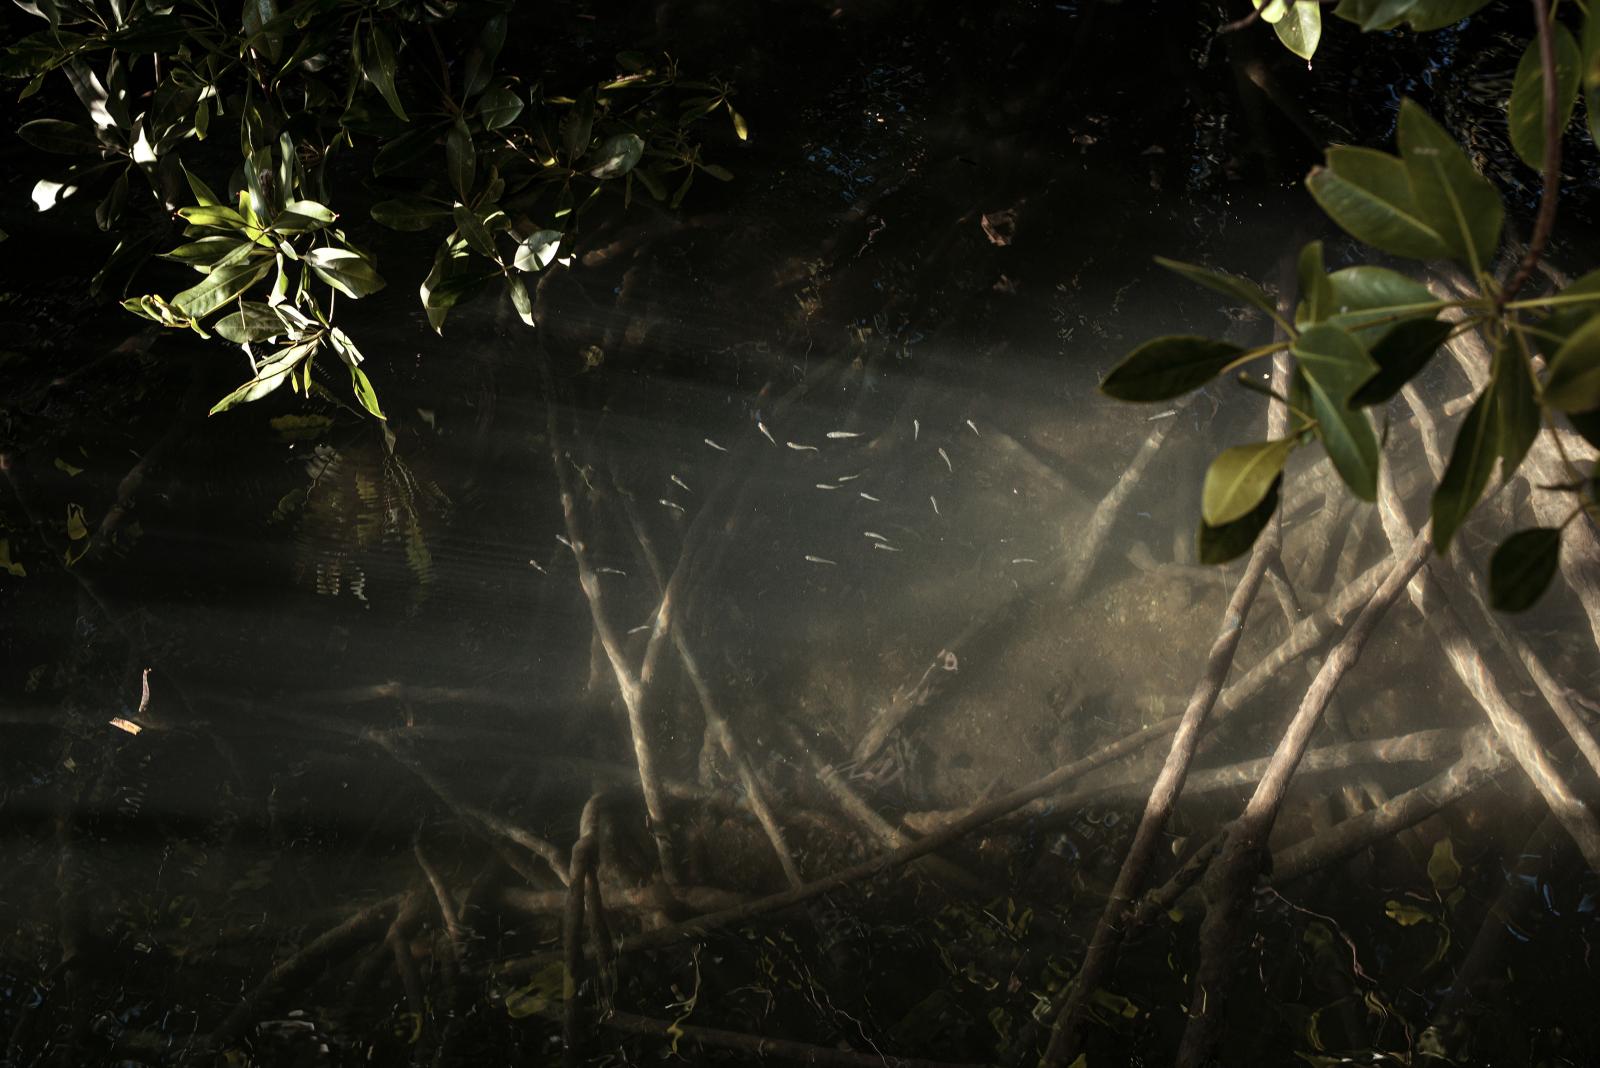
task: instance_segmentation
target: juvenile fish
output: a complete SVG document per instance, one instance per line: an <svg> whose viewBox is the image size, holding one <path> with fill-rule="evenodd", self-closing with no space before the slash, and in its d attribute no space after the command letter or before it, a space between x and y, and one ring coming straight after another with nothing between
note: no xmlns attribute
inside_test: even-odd
<svg viewBox="0 0 1600 1068"><path fill-rule="evenodd" d="M946 464L949 471L953 474L953 465L949 457L944 448L941 447L937 449L938 454Z"/></svg>
<svg viewBox="0 0 1600 1068"><path fill-rule="evenodd" d="M876 503L880 503L881 499L865 492L859 492L858 495L861 499Z"/></svg>
<svg viewBox="0 0 1600 1068"><path fill-rule="evenodd" d="M1031 558L1015 558L1011 560L1011 564L1015 565L1026 564L1037 564L1038 560Z"/></svg>
<svg viewBox="0 0 1600 1068"><path fill-rule="evenodd" d="M941 515L937 501L934 496L930 495L929 499L932 506L933 510L936 515Z"/></svg>
<svg viewBox="0 0 1600 1068"><path fill-rule="evenodd" d="M808 562L825 565L834 566L838 566L836 561L818 556L808 554L803 558Z"/></svg>
<svg viewBox="0 0 1600 1068"><path fill-rule="evenodd" d="M858 432L836 430L827 432L826 437L830 439L851 439L864 436Z"/></svg>
<svg viewBox="0 0 1600 1068"><path fill-rule="evenodd" d="M668 499L662 498L658 502L664 506L682 513L686 513L686 509L681 505Z"/></svg>
<svg viewBox="0 0 1600 1068"><path fill-rule="evenodd" d="M880 533L869 531L863 531L863 536L870 539L880 542L886 542L890 539Z"/></svg>
<svg viewBox="0 0 1600 1068"><path fill-rule="evenodd" d="M969 427L976 436L981 436L973 420L969 418L965 420L965 424Z"/></svg>
<svg viewBox="0 0 1600 1068"><path fill-rule="evenodd" d="M820 490L836 490L842 487L838 486L839 485L825 483L817 483L814 487Z"/></svg>
<svg viewBox="0 0 1600 1068"><path fill-rule="evenodd" d="M612 574L625 577L627 576L627 572L616 568L608 567L597 567L595 570L597 574Z"/></svg>
<svg viewBox="0 0 1600 1068"><path fill-rule="evenodd" d="M576 551L571 541L565 536L558 533L555 537L557 541L570 550Z"/></svg>
<svg viewBox="0 0 1600 1068"><path fill-rule="evenodd" d="M708 437L703 439L705 444L720 452L726 453L728 450Z"/></svg>
<svg viewBox="0 0 1600 1068"><path fill-rule="evenodd" d="M801 444L791 441L785 443L789 449L800 451L820 451L815 446Z"/></svg>
<svg viewBox="0 0 1600 1068"><path fill-rule="evenodd" d="M764 423L758 420L757 425L758 431L765 436L770 443L776 446L777 442Z"/></svg>
<svg viewBox="0 0 1600 1068"><path fill-rule="evenodd" d="M687 492L693 492L687 484L680 478L674 474L669 476L671 481Z"/></svg>
<svg viewBox="0 0 1600 1068"><path fill-rule="evenodd" d="M914 442L918 440L920 432L920 423L917 419L913 419L913 440Z"/></svg>
<svg viewBox="0 0 1600 1068"><path fill-rule="evenodd" d="M860 473L843 476L837 476L835 481L842 484L851 481L855 480L861 477Z"/></svg>
<svg viewBox="0 0 1600 1068"><path fill-rule="evenodd" d="M874 542L872 547L877 550L881 550L895 552L900 552L902 550L884 542Z"/></svg>

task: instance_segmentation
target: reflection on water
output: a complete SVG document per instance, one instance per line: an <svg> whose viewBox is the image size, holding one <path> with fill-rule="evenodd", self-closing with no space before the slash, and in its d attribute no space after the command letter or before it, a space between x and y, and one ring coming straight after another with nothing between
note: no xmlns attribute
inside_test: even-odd
<svg viewBox="0 0 1600 1068"><path fill-rule="evenodd" d="M1181 405L1133 408L1099 398L1094 383L1130 343L1178 330L1262 341L1270 325L1157 272L1153 252L1230 266L1264 278L1318 224L1299 195L1222 182L1207 111L1178 139L1159 108L1120 129L1110 99L1078 112L1060 103L1016 123L936 76L952 45L921 38L806 99L786 154L770 149L697 213L620 215L585 240L578 267L543 286L537 335L476 307L421 359L413 323L367 323L369 352L390 341L395 450L343 415L258 406L204 426L139 503L139 535L75 583L30 555L27 582L8 585L0 1009L10 1064L153 1064L212 1055L229 1064L558 1063L564 1014L563 911L586 896L591 960L579 954L577 1063L653 1063L680 1037L683 1057L755 1062L728 1032L860 1053L1029 1064L1051 1000L1078 965L1166 747L1159 739L940 853L888 874L635 953L640 936L835 872L1182 711L1240 569L1197 566L1192 538L1204 465L1219 448L1262 433L1264 401L1222 382ZM1431 1044L1471 1063L1571 1063L1600 1039L1577 1000L1593 989L1594 877L1513 770L1432 817L1261 893L1236 1052L1270 1061L1419 1060ZM1390 615L1337 697L1272 844L1280 851L1386 802L1447 766L1482 717L1409 605ZM1285 563L1254 603L1201 768L1265 757L1327 651L1326 629L1280 663L1270 661L1389 556L1378 518L1307 464L1285 491ZM1165 1060L1183 1026L1199 900L1183 896L1128 946L1113 983L1096 995L1095 1064ZM1154 879L1164 880L1240 807L1259 768L1197 775L1163 841ZM1598 664L1582 611L1562 594L1517 626L1589 713ZM119 459L73 482L41 447L20 460L34 502L114 500ZM1394 407L1387 455L1416 521L1429 479L1407 409ZM1470 570L1528 505L1508 492L1461 539ZM1485 640L1511 700L1543 725L1535 689ZM1422 387L1436 404L1468 392L1462 371L1441 360ZM657 781L640 790L638 721ZM27 545L27 515L6 513L11 546ZM594 890L568 893L581 854Z"/></svg>

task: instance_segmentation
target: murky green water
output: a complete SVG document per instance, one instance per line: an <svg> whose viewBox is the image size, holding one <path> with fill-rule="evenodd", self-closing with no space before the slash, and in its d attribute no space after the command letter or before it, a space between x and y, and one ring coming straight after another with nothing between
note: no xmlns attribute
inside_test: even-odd
<svg viewBox="0 0 1600 1068"><path fill-rule="evenodd" d="M1159 271L1156 252L1275 280L1281 257L1326 230L1295 185L1310 148L1288 119L1240 104L1212 15L1169 4L1160 18L1113 4L1010 5L966 13L668 6L585 30L594 55L642 33L741 82L755 137L714 143L738 178L670 213L646 206L596 221L576 265L544 287L537 334L485 303L463 310L440 341L403 300L355 325L380 372L397 448L346 413L275 400L207 421L199 414L239 370L108 312L78 315L59 284L23 276L28 227L9 225L6 448L23 497L0 505L1 534L26 576L1 575L0 1022L8 1064L560 1064L563 874L592 796L597 880L609 921L580 977L577 1064L757 1063L694 1027L890 1058L1032 1064L1051 1000L1079 963L1166 745L1160 742L924 863L650 950L607 955L611 942L817 879L940 821L1182 710L1239 571L1194 564L1199 481L1212 454L1261 431L1264 399L1223 382L1184 405L1137 409L1100 398L1094 385L1127 346L1165 331L1265 340L1270 327ZM1262 890L1228 1052L1239 1063L1415 1063L1584 1064L1600 1044L1592 1017L1596 879L1515 770L1357 856ZM1282 589L1265 588L1250 614L1232 681L1389 552L1376 516L1302 471L1290 480ZM1474 727L1483 719L1414 609L1399 604L1340 691L1318 746ZM1396 91L1490 82L1500 37L1468 27L1433 43L1332 41L1312 73L1263 50L1274 76L1336 135L1382 141L1388 119L1370 80L1425 71ZM1184 1025L1200 903L1187 897L1136 936L1097 1003L1089 1064L1166 1063ZM1410 789L1455 759L1454 738L1417 758L1307 772L1276 830L1281 850ZM1201 768L1266 756L1326 652L1326 641L1282 665L1219 723ZM662 886L616 665L636 678L668 582L686 657L670 640L642 703L678 879ZM1591 715L1600 665L1584 614L1563 592L1516 626ZM53 533L74 506L96 528L132 464L160 449L107 551L63 571ZM1248 797L1248 786L1197 783L1170 827L1155 877L1164 879ZM1418 518L1429 477L1405 409L1396 406L1386 455ZM1510 493L1461 539L1469 572L1527 504ZM1511 701L1544 726L1534 686L1476 629ZM1469 387L1444 359L1422 387L1440 405ZM793 863L787 874L760 823L751 785L764 794ZM881 745L862 743L897 699L911 711ZM597 603L618 660L594 638ZM593 579L586 599L572 537Z"/></svg>

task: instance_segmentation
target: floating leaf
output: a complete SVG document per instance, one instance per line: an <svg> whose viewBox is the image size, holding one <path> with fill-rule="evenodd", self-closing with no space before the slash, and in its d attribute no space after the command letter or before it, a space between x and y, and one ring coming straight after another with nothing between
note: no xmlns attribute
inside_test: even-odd
<svg viewBox="0 0 1600 1068"><path fill-rule="evenodd" d="M1203 564L1210 565L1226 563L1249 551L1276 511L1282 481L1281 474L1272 484L1268 492L1250 513L1230 523L1215 528L1201 521L1198 532L1198 557Z"/></svg>
<svg viewBox="0 0 1600 1068"><path fill-rule="evenodd" d="M1276 306L1273 300L1255 283L1235 275L1158 256L1154 259L1159 265L1195 283L1225 294L1265 312L1270 316L1276 316Z"/></svg>
<svg viewBox="0 0 1600 1068"><path fill-rule="evenodd" d="M1496 550L1491 559L1489 573L1490 602L1497 611L1522 612L1537 602L1552 581L1558 566L1561 532L1559 528L1538 527L1519 531L1507 538Z"/></svg>
<svg viewBox="0 0 1600 1068"><path fill-rule="evenodd" d="M1547 405L1568 412L1583 412L1600 408L1600 315L1596 315L1569 336L1551 359L1542 394L1543 402Z"/></svg>
<svg viewBox="0 0 1600 1068"><path fill-rule="evenodd" d="M11 552L8 539L0 538L0 569L15 577L26 577L27 572L23 564L12 559Z"/></svg>
<svg viewBox="0 0 1600 1068"><path fill-rule="evenodd" d="M67 515L66 528L69 539L74 541L86 539L89 535L82 506L70 503L67 507Z"/></svg>
<svg viewBox="0 0 1600 1068"><path fill-rule="evenodd" d="M589 171L590 176L599 179L607 179L621 176L631 171L641 159L645 149L645 141L635 133L624 133L611 136L601 143L591 157L596 163Z"/></svg>
<svg viewBox="0 0 1600 1068"><path fill-rule="evenodd" d="M1542 173L1545 161L1546 139L1545 81L1540 46L1535 40L1525 50L1517 68L1507 112L1511 143L1518 156L1529 166ZM1551 23L1556 74L1557 136L1568 126L1577 95L1583 62L1578 44L1569 31L1559 23Z"/></svg>
<svg viewBox="0 0 1600 1068"><path fill-rule="evenodd" d="M1232 447L1218 455L1207 470L1202 491L1202 517L1207 526L1219 527L1241 519L1255 509L1275 485L1286 461L1295 446L1294 439L1283 439Z"/></svg>
<svg viewBox="0 0 1600 1068"><path fill-rule="evenodd" d="M1237 345L1198 336L1175 335L1156 338L1139 346L1112 369L1100 386L1101 392L1116 399L1130 401L1160 401L1180 396L1207 383L1245 351Z"/></svg>
<svg viewBox="0 0 1600 1068"><path fill-rule="evenodd" d="M386 284L366 257L352 250L324 247L310 250L303 258L320 279L337 290L358 299L381 290Z"/></svg>
<svg viewBox="0 0 1600 1068"><path fill-rule="evenodd" d="M1451 840L1447 837L1435 842L1427 867L1427 873L1436 892L1442 897L1459 884L1462 869L1455 857Z"/></svg>
<svg viewBox="0 0 1600 1068"><path fill-rule="evenodd" d="M1353 394L1349 401L1350 407L1363 407L1385 403L1394 396L1423 369L1453 329L1453 324L1437 319L1403 321L1388 331L1369 351L1379 368L1378 372Z"/></svg>
<svg viewBox="0 0 1600 1068"><path fill-rule="evenodd" d="M1372 149L1344 146L1328 149L1325 166L1314 168L1306 180L1307 189L1333 221L1359 240L1393 254L1422 260L1449 258L1452 246L1425 218L1412 191L1405 163L1396 157Z"/></svg>

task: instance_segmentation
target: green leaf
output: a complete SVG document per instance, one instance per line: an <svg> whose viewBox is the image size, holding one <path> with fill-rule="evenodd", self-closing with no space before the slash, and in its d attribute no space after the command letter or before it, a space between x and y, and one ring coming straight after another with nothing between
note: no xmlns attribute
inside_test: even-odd
<svg viewBox="0 0 1600 1068"><path fill-rule="evenodd" d="M1372 149L1343 146L1328 149L1325 166L1314 168L1306 180L1307 189L1333 221L1356 238L1378 249L1402 256L1424 260L1448 258L1452 249L1436 228L1424 219L1413 196L1405 162L1398 158Z"/></svg>
<svg viewBox="0 0 1600 1068"><path fill-rule="evenodd" d="M191 319L198 320L235 300L256 283L265 278L273 264L269 261L248 262L217 266L197 285L175 295L170 304Z"/></svg>
<svg viewBox="0 0 1600 1068"><path fill-rule="evenodd" d="M1510 479L1539 433L1541 426L1540 407L1534 395L1534 385L1530 368L1509 333L1501 339L1492 360L1490 388L1493 394L1496 447L1502 461L1501 480Z"/></svg>
<svg viewBox="0 0 1600 1068"><path fill-rule="evenodd" d="M385 28L375 24L371 27L370 39L370 61L362 65L363 72L369 81L375 86L397 118L404 122L410 122L396 89L397 60L393 42Z"/></svg>
<svg viewBox="0 0 1600 1068"><path fill-rule="evenodd" d="M607 179L619 177L631 171L641 159L645 149L645 141L635 133L614 134L602 141L590 158L594 164L588 172L590 176L599 179Z"/></svg>
<svg viewBox="0 0 1600 1068"><path fill-rule="evenodd" d="M478 113L485 130L499 129L512 123L521 113L525 105L520 96L507 88L499 87L484 92L478 102Z"/></svg>
<svg viewBox="0 0 1600 1068"><path fill-rule="evenodd" d="M1584 22L1581 50L1582 54L1582 66L1581 79L1585 104L1586 121L1592 140L1600 145L1600 13L1591 8Z"/></svg>
<svg viewBox="0 0 1600 1068"><path fill-rule="evenodd" d="M1260 12L1261 21L1271 24L1275 24L1284 18L1293 0L1252 0L1253 7Z"/></svg>
<svg viewBox="0 0 1600 1068"><path fill-rule="evenodd" d="M212 235L177 247L166 253L160 254L160 258L186 263L197 268L209 268L225 257L241 248L253 247L253 243L243 237Z"/></svg>
<svg viewBox="0 0 1600 1068"><path fill-rule="evenodd" d="M352 250L324 247L310 250L302 257L319 279L356 300L381 290L386 283L365 256Z"/></svg>
<svg viewBox="0 0 1600 1068"><path fill-rule="evenodd" d="M1296 356L1315 393L1319 389L1343 407L1358 388L1377 373L1379 367L1358 339L1348 331L1336 325L1325 323L1310 327L1291 343L1290 351Z"/></svg>
<svg viewBox="0 0 1600 1068"><path fill-rule="evenodd" d="M353 363L348 364L352 380L353 389L355 394L364 408L377 419L386 421L386 417L381 409L374 389L368 377L361 368Z"/></svg>
<svg viewBox="0 0 1600 1068"><path fill-rule="evenodd" d="M1551 360L1542 393L1543 404L1567 412L1584 412L1600 408L1600 315L1596 315L1569 336Z"/></svg>
<svg viewBox="0 0 1600 1068"><path fill-rule="evenodd" d="M54 118L41 118L24 123L17 131L18 136L26 142L44 151L60 154L75 155L100 152L102 147L97 135L90 127Z"/></svg>
<svg viewBox="0 0 1600 1068"><path fill-rule="evenodd" d="M569 161L575 161L586 152L591 136L596 104L595 90L591 88L579 95L572 109L563 119L561 125L561 135Z"/></svg>
<svg viewBox="0 0 1600 1068"><path fill-rule="evenodd" d="M725 102L736 137L742 142L748 140L749 134L748 126L743 116L729 104Z"/></svg>
<svg viewBox="0 0 1600 1068"><path fill-rule="evenodd" d="M514 275L506 277L507 290L519 318L527 325L531 327L536 325L533 315L533 306L531 298L522 279Z"/></svg>
<svg viewBox="0 0 1600 1068"><path fill-rule="evenodd" d="M452 210L429 200L418 198L400 198L380 202L373 205L370 212L373 219L382 225L398 231L421 231L452 217Z"/></svg>
<svg viewBox="0 0 1600 1068"><path fill-rule="evenodd" d="M1301 0L1292 4L1287 16L1274 24L1274 28L1280 40L1291 52L1308 61L1312 59L1319 43L1322 31L1321 11L1318 0Z"/></svg>
<svg viewBox="0 0 1600 1068"><path fill-rule="evenodd" d="M315 201L299 200L286 203L283 210L272 222L271 228L281 233L313 232L331 224L337 218L332 210Z"/></svg>
<svg viewBox="0 0 1600 1068"><path fill-rule="evenodd" d="M1524 163L1540 172L1544 169L1546 112L1544 94L1544 76L1539 44L1535 40L1526 49L1517 68L1507 113L1512 146ZM1558 135L1567 128L1574 106L1584 62L1577 43L1567 29L1558 23L1551 25L1555 55L1557 124Z"/></svg>
<svg viewBox="0 0 1600 1068"><path fill-rule="evenodd" d="M1442 303L1423 285L1400 273L1383 268L1368 266L1356 266L1335 272L1327 277L1329 289L1328 322L1349 331L1365 344L1372 345L1398 322L1419 317L1434 318Z"/></svg>
<svg viewBox="0 0 1600 1068"><path fill-rule="evenodd" d="M300 364L315 352L318 342L314 340L279 348L258 363L256 377L218 401L208 413L214 415L238 405L259 399L271 393L285 383Z"/></svg>
<svg viewBox="0 0 1600 1068"><path fill-rule="evenodd" d="M1508 612L1524 611L1536 603L1551 582L1558 567L1561 532L1559 528L1538 527L1520 531L1507 538L1496 550L1491 559L1489 573L1490 602L1496 610Z"/></svg>
<svg viewBox="0 0 1600 1068"><path fill-rule="evenodd" d="M1414 31L1423 32L1439 29L1452 25L1473 14L1487 4L1490 0L1341 0L1334 12L1335 16L1360 25L1364 31L1392 29L1404 22L1409 22Z"/></svg>
<svg viewBox="0 0 1600 1068"><path fill-rule="evenodd" d="M481 255L499 262L492 235L474 213L463 205L458 204L453 207L453 217L458 231L469 247Z"/></svg>
<svg viewBox="0 0 1600 1068"><path fill-rule="evenodd" d="M194 175L179 160L179 166L198 205L203 206L215 206L223 203L220 199L205 182Z"/></svg>
<svg viewBox="0 0 1600 1068"><path fill-rule="evenodd" d="M1469 410L1460 427L1445 471L1433 496L1431 507L1433 524L1432 539L1435 550L1441 554L1447 551L1455 533L1476 505L1488 483L1499 454L1496 443L1493 397L1487 387Z"/></svg>
<svg viewBox="0 0 1600 1068"><path fill-rule="evenodd" d="M1282 480L1281 474L1273 481L1266 494L1252 511L1233 522L1220 526L1210 526L1202 521L1198 530L1198 557L1203 564L1210 565L1226 563L1248 552L1277 509Z"/></svg>
<svg viewBox="0 0 1600 1068"><path fill-rule="evenodd" d="M244 216L233 208L221 205L197 205L179 208L177 214L192 225L237 230L243 230L247 224Z"/></svg>
<svg viewBox="0 0 1600 1068"><path fill-rule="evenodd" d="M1297 259L1297 276L1301 306L1297 311L1297 327L1319 322L1326 317L1332 302L1332 292L1324 268L1323 245L1321 241L1311 241L1302 247ZM1299 320L1303 311L1304 321Z"/></svg>
<svg viewBox="0 0 1600 1068"><path fill-rule="evenodd" d="M1274 316L1277 310L1274 301L1255 283L1235 275L1158 256L1154 260L1161 266L1195 283L1225 294Z"/></svg>
<svg viewBox="0 0 1600 1068"><path fill-rule="evenodd" d="M464 121L457 117L446 135L446 152L447 168L451 183L463 201L468 200L474 184L476 164L476 151L470 132Z"/></svg>
<svg viewBox="0 0 1600 1068"><path fill-rule="evenodd" d="M420 158L432 148L444 127L439 124L428 124L405 132L384 143L375 156L372 167L373 174L381 176L402 169Z"/></svg>
<svg viewBox="0 0 1600 1068"><path fill-rule="evenodd" d="M514 262L516 269L528 274L542 269L552 262L558 253L562 236L560 232L552 230L539 230L525 238L519 245Z"/></svg>
<svg viewBox="0 0 1600 1068"><path fill-rule="evenodd" d="M463 99L470 99L488 84L497 58L506 38L508 23L506 14L498 13L487 19L472 50L468 54L463 82Z"/></svg>
<svg viewBox="0 0 1600 1068"><path fill-rule="evenodd" d="M419 294L430 324L435 331L442 334L442 326L450 310L472 290L473 286L461 264L466 255L464 243L447 239L438 247L431 270L419 287Z"/></svg>
<svg viewBox="0 0 1600 1068"><path fill-rule="evenodd" d="M1206 472L1202 494L1202 518L1208 526L1219 527L1243 518L1255 509L1275 484L1295 443L1292 439L1281 439L1228 448L1217 456Z"/></svg>
<svg viewBox="0 0 1600 1068"><path fill-rule="evenodd" d="M241 303L236 310L218 319L211 327L223 338L237 344L251 343L287 333L287 327L269 304L247 301Z"/></svg>
<svg viewBox="0 0 1600 1068"><path fill-rule="evenodd" d="M1434 319L1404 321L1394 326L1369 351L1380 370L1353 394L1349 403L1351 407L1362 407L1385 403L1394 396L1421 371L1453 329L1452 323Z"/></svg>
<svg viewBox="0 0 1600 1068"><path fill-rule="evenodd" d="M1505 210L1498 191L1490 181L1478 172L1457 142L1414 101L1406 97L1401 103L1396 143L1405 164L1419 215L1440 235L1456 258L1478 267L1489 264L1499 243Z"/></svg>
<svg viewBox="0 0 1600 1068"><path fill-rule="evenodd" d="M1593 447L1600 449L1600 410L1583 413L1566 413L1566 417L1573 430Z"/></svg>
<svg viewBox="0 0 1600 1068"><path fill-rule="evenodd" d="M1207 383L1245 351L1236 345L1203 337L1176 335L1156 338L1139 346L1112 369L1100 386L1101 392L1115 399L1130 401L1160 401L1180 396Z"/></svg>

